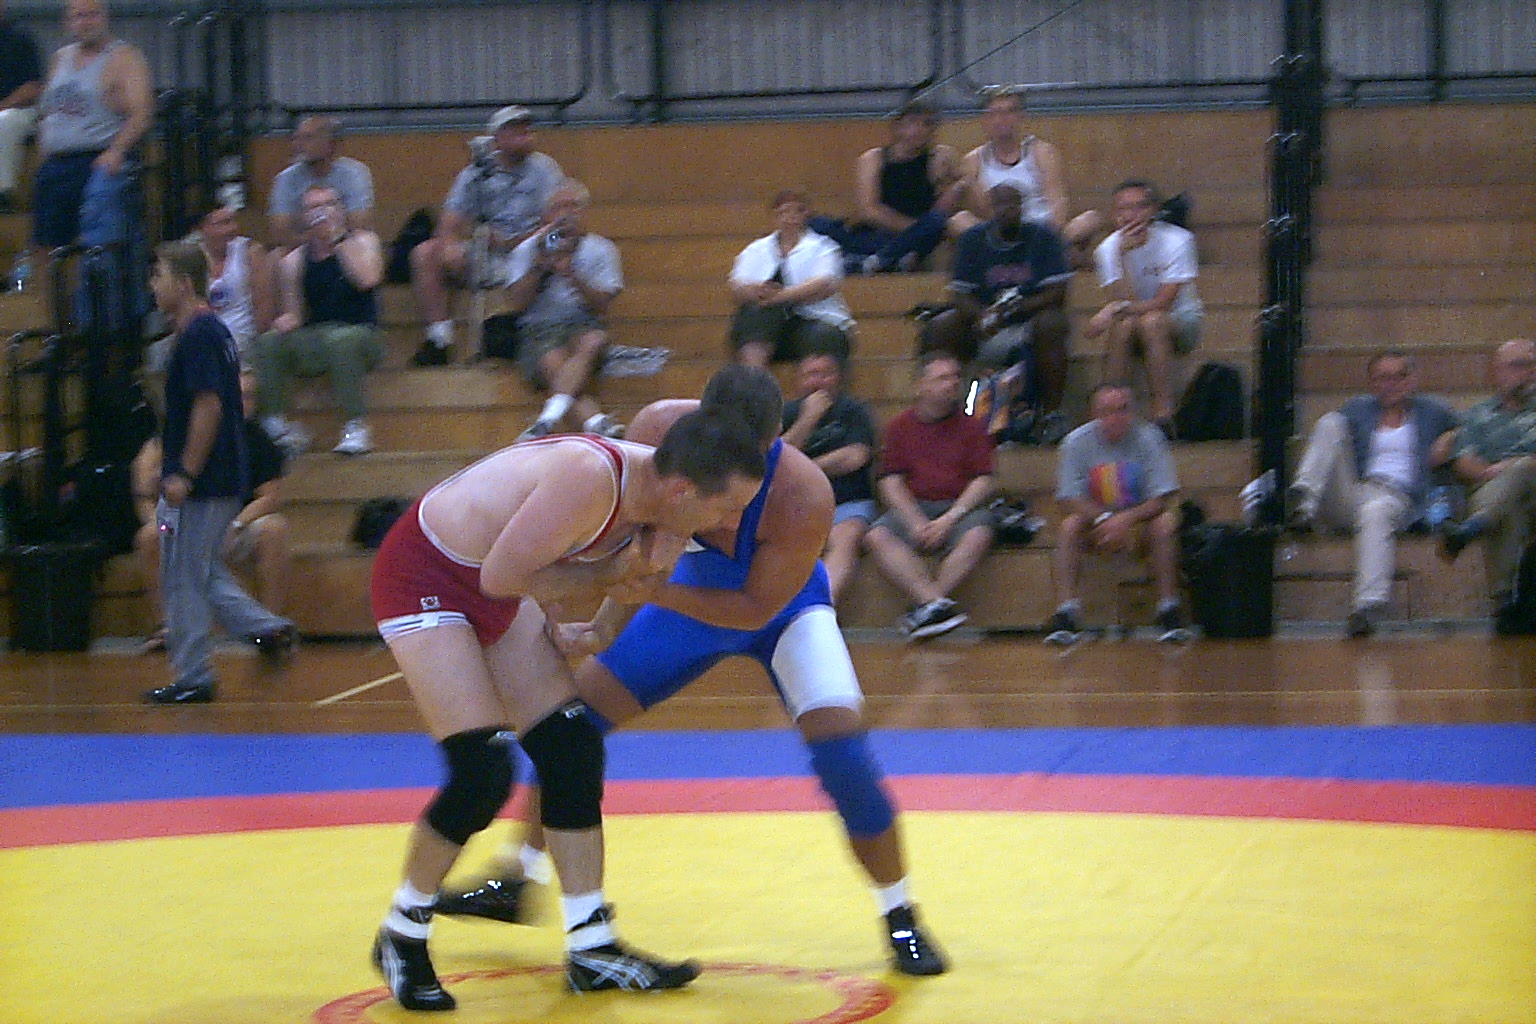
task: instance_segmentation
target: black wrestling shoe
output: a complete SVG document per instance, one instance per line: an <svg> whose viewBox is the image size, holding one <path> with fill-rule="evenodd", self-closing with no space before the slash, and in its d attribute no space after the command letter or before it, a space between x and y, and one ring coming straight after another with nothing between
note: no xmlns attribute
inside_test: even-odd
<svg viewBox="0 0 1536 1024"><path fill-rule="evenodd" d="M214 686L210 684L183 684L173 683L147 691L144 696L149 703L164 705L211 703L214 698Z"/></svg>
<svg viewBox="0 0 1536 1024"><path fill-rule="evenodd" d="M893 967L900 973L915 976L931 976L945 973L949 967L943 955L925 936L915 920L915 912L909 905L893 909L884 916L893 957Z"/></svg>
<svg viewBox="0 0 1536 1024"><path fill-rule="evenodd" d="M292 659L298 644L298 635L296 627L290 624L271 632L252 636L251 641L266 668L273 669L280 668Z"/></svg>
<svg viewBox="0 0 1536 1024"><path fill-rule="evenodd" d="M426 941L404 937L381 927L372 950L372 962L383 976L395 999L406 1009L417 1011L448 1011L456 1008L456 1000L441 987L429 956Z"/></svg>
<svg viewBox="0 0 1536 1024"><path fill-rule="evenodd" d="M436 914L451 916L468 916L514 924L526 923L528 912L525 898L525 888L529 883L525 878L517 877L488 878L473 888L461 892L445 891L439 893L434 908Z"/></svg>
<svg viewBox="0 0 1536 1024"><path fill-rule="evenodd" d="M654 991L680 988L698 977L701 967L693 960L671 963L631 950L616 941L591 948L567 951L566 982L573 992L587 992L613 990L638 991ZM587 920L569 931L609 922L613 916L612 906L604 905L596 910Z"/></svg>

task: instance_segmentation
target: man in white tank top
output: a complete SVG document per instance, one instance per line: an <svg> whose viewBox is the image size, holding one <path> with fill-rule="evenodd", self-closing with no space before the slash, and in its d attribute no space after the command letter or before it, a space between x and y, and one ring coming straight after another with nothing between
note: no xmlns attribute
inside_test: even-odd
<svg viewBox="0 0 1536 1024"><path fill-rule="evenodd" d="M1000 184L1012 185L1023 197L1022 216L1062 235L1068 224L1068 201L1064 168L1059 153L1053 145L1024 132L1022 97L1013 90L999 89L986 94L981 119L987 141L967 154L963 163L963 172L968 183L969 207L983 221L993 217L987 197L991 189Z"/></svg>
<svg viewBox="0 0 1536 1024"><path fill-rule="evenodd" d="M274 294L272 284L272 268L267 251L259 242L240 234L235 210L226 206L217 206L207 212L199 221L198 240L209 265L209 302L212 309L234 336L243 362L247 361L250 343L269 328L274 314Z"/></svg>

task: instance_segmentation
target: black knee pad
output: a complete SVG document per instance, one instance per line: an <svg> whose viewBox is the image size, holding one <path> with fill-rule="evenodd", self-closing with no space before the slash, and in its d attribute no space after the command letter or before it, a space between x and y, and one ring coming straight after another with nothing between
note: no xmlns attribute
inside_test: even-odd
<svg viewBox="0 0 1536 1024"><path fill-rule="evenodd" d="M541 787L541 822L545 827L563 830L577 830L595 827L601 823L601 802L603 790L604 748L601 734L588 716L587 706L579 700L566 704L530 728L520 741L534 767Z"/></svg>
<svg viewBox="0 0 1536 1024"><path fill-rule="evenodd" d="M439 742L448 766L448 778L424 813L424 820L440 836L462 846L471 836L488 826L508 798L514 781L514 768L507 740L500 727L488 727L450 735Z"/></svg>

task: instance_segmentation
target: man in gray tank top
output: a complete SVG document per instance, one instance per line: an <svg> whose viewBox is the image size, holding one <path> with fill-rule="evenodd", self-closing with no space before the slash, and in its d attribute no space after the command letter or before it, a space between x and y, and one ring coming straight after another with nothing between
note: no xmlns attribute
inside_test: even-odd
<svg viewBox="0 0 1536 1024"><path fill-rule="evenodd" d="M67 0L64 29L72 41L54 54L39 106L38 144L45 159L36 176L34 241L49 247L77 242L90 245L127 241L128 229L124 197L132 153L151 124L153 108L150 73L143 55L133 45L110 37L106 10L101 0Z"/></svg>

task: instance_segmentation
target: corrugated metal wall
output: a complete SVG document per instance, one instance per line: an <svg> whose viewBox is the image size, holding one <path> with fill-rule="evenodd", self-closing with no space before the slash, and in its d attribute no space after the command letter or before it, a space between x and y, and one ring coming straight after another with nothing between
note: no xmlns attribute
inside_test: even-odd
<svg viewBox="0 0 1536 1024"><path fill-rule="evenodd" d="M673 0L663 5L664 65L669 92L703 93L909 84L977 62L935 96L945 105L965 104L975 84L998 82L1107 84L1263 78L1281 47L1281 0L1025 0ZM344 10L331 3L271 0L265 52L269 100L278 105L425 103L562 96L580 90L584 77L583 43L594 55L591 90L569 113L573 118L626 118L641 109L614 96L649 93L654 69L652 6L647 0L527 0L495 4L468 0L351 0ZM1428 0L1329 0L1327 42L1331 67L1344 76L1419 75L1429 70ZM1447 71L1460 72L1529 71L1536 62L1536 4L1529 0L1447 0ZM749 100L673 106L673 115L801 113L888 109L896 93L789 100ZM181 5L149 2L114 15L117 31L145 48L162 84L172 81L173 41L165 22ZM56 46L56 6L13 0L10 9ZM479 115L437 113L417 119L474 121ZM1139 94L1143 98L1178 100L1178 93Z"/></svg>

